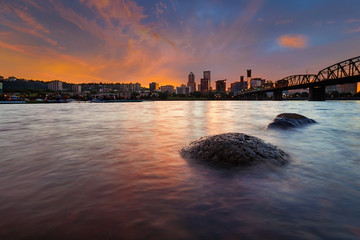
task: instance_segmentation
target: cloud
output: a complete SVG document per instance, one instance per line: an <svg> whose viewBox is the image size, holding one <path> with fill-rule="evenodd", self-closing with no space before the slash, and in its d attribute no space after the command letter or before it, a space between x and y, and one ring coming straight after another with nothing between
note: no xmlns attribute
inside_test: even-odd
<svg viewBox="0 0 360 240"><path fill-rule="evenodd" d="M31 35L40 38L54 46L58 45L57 42L47 35L51 34L50 30L42 24L37 21L33 16L27 12L27 8L20 6L16 4L9 4L5 3L1 4L0 12L0 16L2 20L0 23L2 25L15 30L19 32Z"/></svg>
<svg viewBox="0 0 360 240"><path fill-rule="evenodd" d="M7 49L20 53L27 55L32 55L24 48L25 47L20 45L14 44L10 44L3 42L0 41L0 48L4 48Z"/></svg>
<svg viewBox="0 0 360 240"><path fill-rule="evenodd" d="M293 19L284 19L286 20L281 20L276 22L275 24L278 25L282 25L289 24L293 23Z"/></svg>
<svg viewBox="0 0 360 240"><path fill-rule="evenodd" d="M356 33L360 32L360 27L356 28L351 29L345 33Z"/></svg>
<svg viewBox="0 0 360 240"><path fill-rule="evenodd" d="M307 46L307 37L303 35L283 35L277 39L278 44L283 47L288 48L293 48L297 49L306 48Z"/></svg>
<svg viewBox="0 0 360 240"><path fill-rule="evenodd" d="M355 23L360 22L360 19L358 19L352 18L354 19L349 19L344 22L346 23Z"/></svg>

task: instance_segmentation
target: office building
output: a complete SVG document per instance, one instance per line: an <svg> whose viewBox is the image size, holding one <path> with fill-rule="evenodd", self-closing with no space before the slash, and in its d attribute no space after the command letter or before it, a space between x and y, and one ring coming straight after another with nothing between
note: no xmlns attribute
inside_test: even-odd
<svg viewBox="0 0 360 240"><path fill-rule="evenodd" d="M210 91L209 86L209 80L205 78L203 78L201 79L200 88L200 92L206 92Z"/></svg>
<svg viewBox="0 0 360 240"><path fill-rule="evenodd" d="M216 83L216 92L219 93L225 93L226 91L226 79L222 80L217 80Z"/></svg>
<svg viewBox="0 0 360 240"><path fill-rule="evenodd" d="M209 71L204 71L204 75L203 78L208 80L208 87L207 87L210 92L211 90L211 72Z"/></svg>
<svg viewBox="0 0 360 240"><path fill-rule="evenodd" d="M241 86L241 82L233 82L235 83L231 83L231 86L229 91L234 93L235 94L239 93L242 89Z"/></svg>
<svg viewBox="0 0 360 240"><path fill-rule="evenodd" d="M357 83L347 83L349 84L336 85L336 88L339 93L345 93L349 92L353 94L357 93Z"/></svg>
<svg viewBox="0 0 360 240"><path fill-rule="evenodd" d="M264 84L265 84L266 80L265 79L257 78L252 78L250 81L249 88L255 88L259 87Z"/></svg>
<svg viewBox="0 0 360 240"><path fill-rule="evenodd" d="M77 93L81 93L82 92L81 89L81 85L75 84L71 86L72 92Z"/></svg>
<svg viewBox="0 0 360 240"><path fill-rule="evenodd" d="M191 72L188 77L188 81L187 86L190 87L190 92L195 92L196 90L196 88L195 75Z"/></svg>
<svg viewBox="0 0 360 240"><path fill-rule="evenodd" d="M141 90L141 84L139 83L122 83L120 84L119 85L119 90L121 93L125 93L140 92Z"/></svg>
<svg viewBox="0 0 360 240"><path fill-rule="evenodd" d="M251 84L250 83L252 74L252 70L250 69L248 69L247 72L247 82L249 83L248 86L249 90L251 88Z"/></svg>
<svg viewBox="0 0 360 240"><path fill-rule="evenodd" d="M160 89L162 93L168 92L169 93L174 93L175 91L175 90L174 86L170 85L164 85L166 86L161 86Z"/></svg>
<svg viewBox="0 0 360 240"><path fill-rule="evenodd" d="M55 80L48 83L48 88L53 91L62 91L63 89L63 82L62 82L58 80Z"/></svg>
<svg viewBox="0 0 360 240"><path fill-rule="evenodd" d="M176 87L176 94L183 94L188 95L190 92L190 87L187 86L183 84L179 87Z"/></svg>
<svg viewBox="0 0 360 240"><path fill-rule="evenodd" d="M151 93L155 92L154 91L159 89L159 84L155 82L153 82L149 84L149 88Z"/></svg>

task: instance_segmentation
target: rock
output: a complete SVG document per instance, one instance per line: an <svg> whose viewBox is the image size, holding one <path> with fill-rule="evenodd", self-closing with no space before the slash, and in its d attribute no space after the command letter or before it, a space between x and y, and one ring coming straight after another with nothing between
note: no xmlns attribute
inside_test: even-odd
<svg viewBox="0 0 360 240"><path fill-rule="evenodd" d="M316 123L316 121L312 119L310 119L302 115L301 115L294 113L283 113L278 115L277 115L273 121L273 122L270 123L267 128L278 128L285 129L299 127L312 123Z"/></svg>
<svg viewBox="0 0 360 240"><path fill-rule="evenodd" d="M286 164L288 161L288 156L286 153L275 146L269 144L258 138L241 133L227 133L218 135L203 137L191 143L180 151L181 156L186 159L193 159L215 164L226 166L250 166L262 163L278 166Z"/></svg>

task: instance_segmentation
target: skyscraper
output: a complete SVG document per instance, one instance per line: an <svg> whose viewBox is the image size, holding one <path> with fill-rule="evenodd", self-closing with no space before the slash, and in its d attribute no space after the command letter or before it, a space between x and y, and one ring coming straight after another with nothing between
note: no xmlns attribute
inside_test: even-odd
<svg viewBox="0 0 360 240"><path fill-rule="evenodd" d="M210 92L211 88L211 72L209 71L204 71L204 77L203 78L208 80L208 84L207 88Z"/></svg>
<svg viewBox="0 0 360 240"><path fill-rule="evenodd" d="M220 80L216 81L216 92L219 93L225 93L226 91L226 79L222 80Z"/></svg>
<svg viewBox="0 0 360 240"><path fill-rule="evenodd" d="M252 73L251 69L248 69L247 72L247 82L250 83L252 75ZM250 84L248 84L248 88L250 88Z"/></svg>
<svg viewBox="0 0 360 240"><path fill-rule="evenodd" d="M202 78L201 80L200 89L198 89L202 92L206 92L210 90L209 87L209 80L206 78Z"/></svg>
<svg viewBox="0 0 360 240"><path fill-rule="evenodd" d="M188 81L187 86L190 87L190 91L192 92L196 91L196 88L195 75L191 72L188 77Z"/></svg>

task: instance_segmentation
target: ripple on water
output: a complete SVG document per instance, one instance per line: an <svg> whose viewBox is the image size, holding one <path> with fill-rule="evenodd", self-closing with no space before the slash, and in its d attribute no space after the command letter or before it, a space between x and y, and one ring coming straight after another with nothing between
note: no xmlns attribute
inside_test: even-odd
<svg viewBox="0 0 360 240"><path fill-rule="evenodd" d="M239 101L219 102L200 101L196 102L150 102L118 104L91 104L1 105L0 112L0 213L0 239L77 239L81 238L138 239L146 238L163 239L266 239L355 239L359 238L360 214L358 203L360 196L360 160L359 126L360 106L357 102L326 102L322 103L304 102L243 102ZM243 132L263 139L289 153L292 161L282 169L258 167L239 170L219 169L200 164L183 161L178 152L183 146L200 137L226 132ZM281 112L295 112L315 120L319 123L304 128L287 131L265 131L266 126Z"/></svg>

